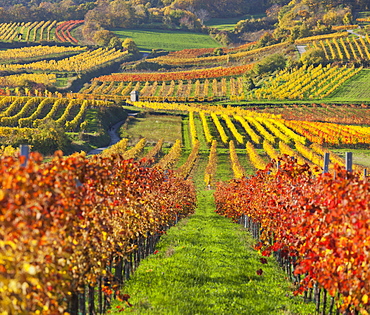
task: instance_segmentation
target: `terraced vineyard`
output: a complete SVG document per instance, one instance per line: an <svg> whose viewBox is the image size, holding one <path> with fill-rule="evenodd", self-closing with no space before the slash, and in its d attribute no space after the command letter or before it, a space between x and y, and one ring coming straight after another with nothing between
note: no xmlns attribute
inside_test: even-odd
<svg viewBox="0 0 370 315"><path fill-rule="evenodd" d="M79 41L71 35L70 31L85 21L81 20L82 21L67 21L63 22L53 21L48 21L23 22L3 23L0 24L0 40L6 41L43 42L49 42L53 41L68 42L75 44Z"/></svg>
<svg viewBox="0 0 370 315"><path fill-rule="evenodd" d="M138 2L129 10L132 0L78 4L89 12L83 20L0 23L0 39L5 48L0 53L0 230L0 315L76 315L112 313L151 314L314 314L366 315L370 313L369 186L368 179L370 134L369 81L370 40L365 29L357 29L345 8L337 13L343 25L325 25L333 17L329 13L313 23L305 9L293 13L300 29L279 31L293 32L284 40L275 37L279 32L267 32L257 40L223 47L207 34L224 41L247 38L258 23L278 27L283 11L269 12L260 20L239 21L231 33L202 28L203 33L184 36L209 39L201 48L163 51L146 47L145 59L138 50L145 45L121 40L126 31L95 22L106 13L105 23L125 23L130 14L145 16L155 26L161 18L178 29L156 31L163 36L183 35L181 28L191 24L196 28L201 11L186 12L179 8L187 1L158 8L152 3L144 5ZM17 148L21 144L27 144L48 157L35 152L20 155ZM314 30L304 30L306 19L316 25ZM74 152L87 151L64 157L61 148ZM121 140L110 141L108 134L115 138L117 125ZM170 244L165 248L157 244L160 238ZM103 153L86 157L92 148ZM297 52L296 45L303 46L307 52ZM130 100L134 90L140 101ZM136 33L148 37L143 28ZM82 38L86 46L76 46ZM181 220L179 228L169 229ZM129 14L124 19L118 13Z"/></svg>
<svg viewBox="0 0 370 315"><path fill-rule="evenodd" d="M4 96L0 98L0 126L7 128L5 130L9 130L13 129L22 132L19 128L30 127L36 127L49 119L54 121L58 124L62 125L66 130L75 131L81 130L81 126L84 126L84 118L86 111L89 107L110 107L117 106L112 103L101 101L96 101L78 100L62 98L47 98Z"/></svg>

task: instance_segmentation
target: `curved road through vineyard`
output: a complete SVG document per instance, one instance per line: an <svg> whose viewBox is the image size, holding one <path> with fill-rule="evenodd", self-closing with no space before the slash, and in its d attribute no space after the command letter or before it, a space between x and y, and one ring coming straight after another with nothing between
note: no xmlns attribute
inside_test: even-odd
<svg viewBox="0 0 370 315"><path fill-rule="evenodd" d="M121 126L125 121L124 120L119 122L114 125L107 131L111 139L110 142L109 146L105 147L98 148L88 152L88 155L92 155L101 153L104 150L121 140L118 133L119 129Z"/></svg>

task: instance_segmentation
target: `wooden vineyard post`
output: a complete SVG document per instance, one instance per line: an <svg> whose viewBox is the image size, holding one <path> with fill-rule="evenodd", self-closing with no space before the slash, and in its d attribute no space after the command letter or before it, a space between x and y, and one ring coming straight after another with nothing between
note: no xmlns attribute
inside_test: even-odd
<svg viewBox="0 0 370 315"><path fill-rule="evenodd" d="M353 161L352 156L352 152L346 152L345 155L345 167L348 172L352 172L352 167Z"/></svg>
<svg viewBox="0 0 370 315"><path fill-rule="evenodd" d="M89 286L88 289L88 314L90 315L94 315L95 313L95 304L94 299L95 293L94 286Z"/></svg>
<svg viewBox="0 0 370 315"><path fill-rule="evenodd" d="M124 268L124 261L123 257L117 257L117 259L115 269L115 277L116 277L118 281L120 286L122 286L123 282Z"/></svg>
<svg viewBox="0 0 370 315"><path fill-rule="evenodd" d="M103 312L103 291L102 293L103 287L103 278L104 277L100 276L98 282L98 305L99 313L102 314Z"/></svg>
<svg viewBox="0 0 370 315"><path fill-rule="evenodd" d="M72 292L72 294L70 302L70 309L69 313L72 315L78 315L79 303L78 294L76 292Z"/></svg>
<svg viewBox="0 0 370 315"><path fill-rule="evenodd" d="M20 156L24 156L25 158L24 162L22 164L23 167L26 166L28 159L30 151L30 146L28 145L20 145Z"/></svg>
<svg viewBox="0 0 370 315"><path fill-rule="evenodd" d="M86 315L86 288L84 285L82 292L80 293L79 294L78 300L79 302L79 306L80 314L82 315Z"/></svg>
<svg viewBox="0 0 370 315"><path fill-rule="evenodd" d="M330 153L325 153L324 156L323 174L328 173L329 171L330 155Z"/></svg>

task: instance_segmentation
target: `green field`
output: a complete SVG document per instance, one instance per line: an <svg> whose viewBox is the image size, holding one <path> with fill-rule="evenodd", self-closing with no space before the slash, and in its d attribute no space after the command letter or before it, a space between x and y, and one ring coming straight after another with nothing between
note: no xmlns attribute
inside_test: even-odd
<svg viewBox="0 0 370 315"><path fill-rule="evenodd" d="M174 51L186 49L199 48L214 48L222 46L209 36L205 34L193 33L191 32L167 30L140 30L118 29L111 29L111 31L121 38L132 38L142 52L149 52L153 49L162 49L170 51Z"/></svg>
<svg viewBox="0 0 370 315"><path fill-rule="evenodd" d="M182 140L181 127L181 123L182 117L173 115L153 115L148 114L144 115L140 115L140 117L130 117L125 124L121 130L121 138L129 138L130 142L135 143L143 137L149 142L153 142L156 143L159 139L163 138L165 143L171 146L178 139Z"/></svg>
<svg viewBox="0 0 370 315"><path fill-rule="evenodd" d="M235 25L241 20L256 18L261 18L265 16L264 14L260 14L256 15L247 15L239 17L227 18L213 18L205 22L204 24L209 27L216 28L220 30L230 30L234 29Z"/></svg>
<svg viewBox="0 0 370 315"><path fill-rule="evenodd" d="M355 76L343 84L327 99L331 101L346 101L361 102L370 101L370 69L364 69L359 73Z"/></svg>

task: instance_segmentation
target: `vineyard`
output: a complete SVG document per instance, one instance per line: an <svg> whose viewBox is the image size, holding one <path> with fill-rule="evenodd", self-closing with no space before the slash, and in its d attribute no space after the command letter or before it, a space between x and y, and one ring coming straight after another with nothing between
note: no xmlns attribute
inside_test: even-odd
<svg viewBox="0 0 370 315"><path fill-rule="evenodd" d="M65 42L69 42L74 44L78 44L78 40L72 35L71 36L71 31L79 25L84 22L83 20L79 21L66 21L64 22L52 21L47 21L34 22L2 23L0 25L0 40L4 41L8 41L15 42L13 41L30 42L50 42L54 41Z"/></svg>
<svg viewBox="0 0 370 315"><path fill-rule="evenodd" d="M101 94L112 97L119 96L128 99L132 90L139 91L141 101L161 102L165 101L176 102L210 102L225 99L232 100L280 100L319 99L326 98L346 81L360 72L362 68L330 66L325 67L319 66L302 67L291 71L284 70L273 77L260 88L250 91L246 89L245 79L241 76L234 76L246 71L252 66L244 66L225 68L219 68L203 70L196 70L189 72L184 72L141 74L120 74L101 77L96 79L87 87L80 91L80 94L91 94L98 98Z"/></svg>
<svg viewBox="0 0 370 315"><path fill-rule="evenodd" d="M362 61L370 59L370 40L368 35L366 38L361 37L357 38L359 39L346 37L345 40L343 37L323 40L318 40L312 42L313 47L318 48L323 50L325 55L326 60L331 61Z"/></svg>
<svg viewBox="0 0 370 315"><path fill-rule="evenodd" d="M192 150L188 158L189 162L198 151L199 141L203 143L208 142L209 153L205 166L202 170L203 185L208 187L217 186L215 193L217 212L240 222L246 227L250 227L256 238L261 242L259 248L265 256L274 254L294 283L300 283L296 290L296 294L305 292L304 297L306 301L314 300L318 310L330 314L348 309L364 310L367 308L366 291L361 284L353 283L351 279L358 272L347 273L348 260L355 266L355 259L366 260L364 256L356 256L352 259L351 249L335 254L342 259L329 259L340 247L333 244L339 242L337 234L333 235L329 217L350 211L355 215L364 215L362 210L353 210L351 202L343 204L343 208L338 209L338 200L335 195L328 201L328 194L334 187L348 187L348 199L353 201L359 190L364 189L367 182L362 180L364 165L354 165L354 169L360 173L350 175L342 169L346 164L344 158L331 151L346 144L367 145L370 139L368 127L360 127L331 123L324 123L287 120L270 110L271 114L255 112L232 107L224 108L204 105L197 107L180 104L148 103L137 103L133 105L149 107L157 111L189 111L188 135ZM229 155L229 166L235 179L229 183L216 183L220 157L223 150L227 150ZM297 200L302 203L307 202L308 198L323 203L317 208L304 207L294 216L289 216L295 208ZM340 241L343 246L353 246L353 232L348 232L345 237L341 236ZM329 173L321 176L325 153L330 153ZM336 233L343 229L342 224L353 231L354 227L344 219L334 224ZM364 119L369 119L367 109L360 107L351 109ZM247 179L245 169L251 165L256 170L261 170L254 176ZM318 236L322 241L317 249L304 245L310 241L311 245ZM176 143L170 151L170 155L178 158L179 154ZM320 215L312 218L312 224L307 225L306 221L307 213ZM326 230L315 228L323 219L328 224ZM334 117L344 109L331 107ZM337 269L339 273L329 281L327 276ZM279 167L269 163L272 159L279 160ZM303 191L288 188L302 185ZM338 289L338 284L347 281L344 288ZM284 153L295 159L280 158ZM280 196L281 201L275 203L275 195ZM253 203L264 209L247 206ZM346 290L351 290L351 295L347 296ZM276 185L282 181L284 186ZM365 235L361 241L366 242ZM366 278L361 275L360 281ZM282 194L283 190L290 194ZM327 212L327 208L335 213ZM363 222L360 218L355 222ZM363 207L368 203L364 200ZM247 158L248 164L243 161Z"/></svg>
<svg viewBox="0 0 370 315"><path fill-rule="evenodd" d="M147 59L150 63L177 69L164 72L127 72L115 73L94 78L77 92L75 97L87 99L110 99L123 101L129 99L131 91L136 90L143 101L164 102L214 102L224 100L234 101L275 100L316 100L328 98L342 85L361 72L362 67L330 65L304 66L274 72L256 86L250 87L250 81L245 75L254 71L257 59L283 51L291 55L292 47L285 43L256 48L256 42L230 48L220 48L222 53L218 54L211 49L187 49L180 51L171 52L163 56ZM6 76L2 81L2 86L10 90L11 95L16 84L25 85L25 81L41 82L36 76L39 72L60 74L67 72L75 75L79 78L98 69L108 68L125 60L128 55L127 51L117 51L116 49L100 48L93 50L78 46L33 46L16 49L7 49L0 57L0 70L8 74L27 73L28 79L12 77L9 81ZM332 34L305 38L299 40L323 51L327 62L339 61L346 62L354 61L359 62L366 61L369 57L369 38L357 38L349 37L346 31ZM37 34L37 30L43 31L50 25L56 26L55 34L59 41L64 42L69 41L77 45L77 41L71 34L72 29L84 21L76 20L59 23L40 22L32 26L33 34ZM45 86L55 87L60 80L41 80ZM197 66L189 71L182 67ZM11 26L3 24L4 30ZM30 72L35 73L34 79Z"/></svg>
<svg viewBox="0 0 370 315"><path fill-rule="evenodd" d="M368 308L367 267L367 252L362 250L367 247L368 237L366 230L368 195L368 181L338 168L335 176L326 174L313 178L307 166L298 165L293 161L285 159L281 163L278 171L271 166L250 179L241 179L218 186L215 193L217 212L236 221L241 219L244 226L258 229L257 236L259 243L256 247L262 251L263 256L277 255L279 260L293 281L298 284L296 295L305 291L305 299L314 293L317 303L316 311L331 314L340 300L340 311L355 309L366 314Z"/></svg>
<svg viewBox="0 0 370 315"><path fill-rule="evenodd" d="M56 155L50 163L43 163L40 155L32 155L25 168L19 160L11 157L1 159L1 187L2 222L9 222L1 228L1 282L1 309L7 313L50 314L62 313L67 308L66 299L70 300L70 308L75 308L76 296L78 304L78 293L86 287L92 288L100 283L105 293L110 295L111 286L106 285L107 280L119 282L122 277L122 258L134 252L136 242L160 232L169 224L194 211L195 196L191 183L155 168L143 168L142 164L120 159L116 154L106 158L98 157L87 159L81 155L76 155L65 158ZM116 269L113 280L113 274L107 267ZM23 180L26 175L29 179L27 186ZM92 252L94 257L93 265L91 259ZM12 257L18 257L16 263Z"/></svg>
<svg viewBox="0 0 370 315"><path fill-rule="evenodd" d="M56 95L62 94L56 90L57 82L63 82L63 78L70 77L70 83L74 80L82 78L90 73L105 69L116 65L123 61L127 55L127 52L105 48L87 49L86 47L74 46L47 46L39 45L5 50L0 53L0 70L5 75L0 77L0 86L4 88L6 95L13 95L38 96L40 92L48 95L48 89L54 90ZM28 82L32 82L36 87L41 85L42 91L36 91L32 90Z"/></svg>
<svg viewBox="0 0 370 315"><path fill-rule="evenodd" d="M74 56L56 61L55 60L45 61L44 60L25 64L4 64L0 65L0 70L5 71L10 71L30 70L51 71L55 71L59 72L64 71L72 71L83 72L90 71L110 62L115 62L121 60L126 53L125 52L117 51L114 49L107 49L99 48L92 51L83 52Z"/></svg>
<svg viewBox="0 0 370 315"><path fill-rule="evenodd" d="M81 2L73 7L87 11L86 17L70 14L61 20L54 15L31 22L0 23L0 195L0 315L172 314L236 314L365 315L370 313L369 185L370 151L369 65L370 55L369 18L350 17L345 7L336 18L328 13L317 21L304 9L295 10L295 25L272 31L284 24L283 11L267 12L261 18L247 17L230 32L206 28L199 16L206 12L180 9L187 1L158 8L152 3L124 1ZM152 30L146 34L144 21L136 32L151 37L160 19L167 21L157 32L178 39L187 26L213 43L183 47L214 47L164 51L155 47L144 51L130 38L122 38L130 25L138 17L150 20ZM328 20L341 20L335 25L326 25ZM316 28L305 31L308 21Z"/></svg>
<svg viewBox="0 0 370 315"><path fill-rule="evenodd" d="M61 124L67 130L72 130L77 131L83 129L86 124L84 120L84 117L87 110L92 107L104 107L117 106L112 103L101 101L73 100L63 98L27 97L5 96L0 98L0 125L8 130L12 129L16 132L19 128L30 127L36 127L49 119L54 120L57 124ZM2 135L5 131L1 131Z"/></svg>
<svg viewBox="0 0 370 315"><path fill-rule="evenodd" d="M96 78L78 93L85 98L100 98L129 99L130 92L134 90L138 91L142 101L161 102L165 101L176 102L212 102L221 100L240 101L267 100L317 100L327 98L347 81L361 72L362 67L332 65L330 62L325 67L321 64L317 66L303 66L291 69L286 68L273 74L251 90L244 75L254 70L253 60L260 53L272 53L267 49L288 49L284 46L253 49L253 43L232 49L226 49L223 55L202 57L211 54L210 49L197 49L172 52L165 56L148 60L160 64L165 64L178 67L198 63L202 64L203 60L208 60L207 65L222 65L222 66L186 71L180 71L141 73L119 73ZM309 44L318 49L322 49L327 61L355 61L359 62L368 60L370 56L369 49L369 38L349 38L347 32L335 35L319 36L305 39ZM242 56L253 56L245 65L240 65ZM223 60L227 60L226 66Z"/></svg>
<svg viewBox="0 0 370 315"><path fill-rule="evenodd" d="M273 53L287 48L289 44L283 43L260 48L254 48L253 45L244 45L239 47L235 49L226 50L226 53L220 56L205 56L199 55L195 52L192 54L187 50L179 52L171 53L165 56L156 58L150 59L151 62L155 62L161 64L176 66L183 66L216 65L222 65L239 62L243 61L249 63L255 58L259 55L267 52L269 53Z"/></svg>
<svg viewBox="0 0 370 315"><path fill-rule="evenodd" d="M195 117L201 121L202 128L201 132L208 143L216 141L226 147L230 147L230 154L235 157L235 145L245 148L250 163L256 170L265 168L269 159L275 159L280 155L286 154L295 157L302 163L308 163L315 172L323 166L325 153L330 153L334 162L344 167L345 161L325 147L329 146L333 148L354 145L360 145L367 146L370 142L370 127L364 127L331 123L321 123L317 122L288 120L277 115L264 113L257 113L253 111L230 107L226 108L219 108L212 106L197 108L179 104L147 103L141 103L133 103L138 107L143 106L158 110L170 110L189 111L191 119L189 121L191 134L192 144L198 138L194 121ZM232 157L232 168L238 170L236 178L241 177L245 174L238 165L237 159ZM368 111L363 108L362 118L368 120ZM355 165L355 169L361 171L365 168L360 165ZM265 150L261 156L255 148ZM330 164L330 169L334 169L334 164Z"/></svg>
<svg viewBox="0 0 370 315"><path fill-rule="evenodd" d="M76 47L53 46L49 46L33 46L7 50L5 51L1 51L0 56L0 61L2 64L13 63L11 64L21 63L25 63L31 61L35 59L44 59L49 58L52 56L63 56L71 54L77 54L83 52L86 48L75 46Z"/></svg>
<svg viewBox="0 0 370 315"><path fill-rule="evenodd" d="M179 79L179 80L146 82L134 81L119 82L111 81L109 84L107 80L100 83L94 80L91 85L80 91L79 95L81 95L86 98L92 97L99 98L103 95L108 98L116 98L117 96L122 99L130 99L130 93L134 90L140 92L140 99L143 101L164 102L162 101L179 102L201 102L206 101L211 102L217 100L235 98L243 93L243 82L242 77L221 77L223 78L203 79Z"/></svg>
<svg viewBox="0 0 370 315"><path fill-rule="evenodd" d="M362 68L356 68L339 67L335 66L331 67L330 64L326 67L318 66L308 68L304 66L298 69L288 72L283 71L280 73L263 87L259 89L257 89L246 95L246 99L278 99L282 100L287 99L321 99L328 96L346 81L360 72Z"/></svg>
<svg viewBox="0 0 370 315"><path fill-rule="evenodd" d="M341 124L370 125L368 105L362 104L357 105L355 104L348 105L344 104L339 106L322 103L321 104L299 105L295 104L291 106L284 105L280 107L257 109L258 111L280 115L282 115L285 119L290 120L321 121Z"/></svg>

